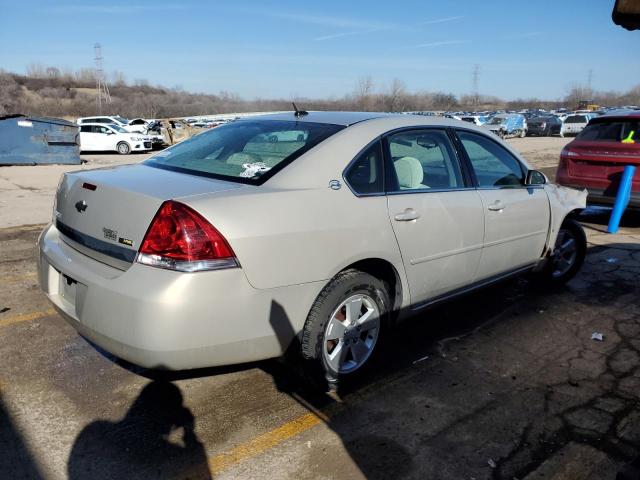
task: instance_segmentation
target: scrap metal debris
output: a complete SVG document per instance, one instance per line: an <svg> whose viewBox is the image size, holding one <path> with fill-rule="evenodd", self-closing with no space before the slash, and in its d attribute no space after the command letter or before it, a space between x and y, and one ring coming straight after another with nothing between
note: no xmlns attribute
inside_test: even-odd
<svg viewBox="0 0 640 480"><path fill-rule="evenodd" d="M603 342L604 340L604 336L602 333L598 332L593 332L591 336L591 339L597 341Z"/></svg>

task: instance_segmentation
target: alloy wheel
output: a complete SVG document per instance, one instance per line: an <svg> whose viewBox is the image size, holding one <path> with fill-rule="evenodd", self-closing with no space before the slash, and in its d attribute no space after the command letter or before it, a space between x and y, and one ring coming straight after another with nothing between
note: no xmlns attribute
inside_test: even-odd
<svg viewBox="0 0 640 480"><path fill-rule="evenodd" d="M323 354L325 362L335 371L341 374L353 372L362 366L370 356L375 346L380 329L380 313L376 302L370 296L363 294L356 294L343 301L333 312L325 330L323 342Z"/></svg>
<svg viewBox="0 0 640 480"><path fill-rule="evenodd" d="M560 277L567 273L573 266L577 258L577 244L576 239L572 231L563 228L559 231L554 252L552 276L556 278Z"/></svg>

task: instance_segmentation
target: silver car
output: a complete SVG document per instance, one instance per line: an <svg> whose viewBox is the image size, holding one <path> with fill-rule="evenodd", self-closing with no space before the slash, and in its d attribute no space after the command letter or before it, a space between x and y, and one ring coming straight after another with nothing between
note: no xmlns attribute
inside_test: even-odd
<svg viewBox="0 0 640 480"><path fill-rule="evenodd" d="M386 327L441 301L516 274L534 271L548 283L567 282L580 268L587 247L583 230L568 215L585 206L586 193L549 184L543 174L530 169L525 160L494 135L471 124L434 117L364 113L299 112L249 118L207 131L164 151L139 164L64 174L57 191L52 221L39 238L39 280L42 289L62 316L83 336L117 356L148 368L182 369L239 363L279 356L295 344L304 357L317 360L331 377L355 372L368 361Z"/></svg>

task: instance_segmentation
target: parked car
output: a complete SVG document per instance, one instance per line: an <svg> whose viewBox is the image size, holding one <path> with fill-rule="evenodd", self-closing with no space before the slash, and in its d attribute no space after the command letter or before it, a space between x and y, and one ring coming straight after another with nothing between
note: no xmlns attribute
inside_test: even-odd
<svg viewBox="0 0 640 480"><path fill-rule="evenodd" d="M465 116L461 117L461 120L464 121L471 123L478 126L484 125L488 120L488 117L484 116L476 115L468 115L470 116Z"/></svg>
<svg viewBox="0 0 640 480"><path fill-rule="evenodd" d="M53 222L39 238L39 276L41 288L57 309L80 334L116 356L149 368L182 369L245 362L279 356L291 347L323 367L330 378L350 374L365 365L389 326L432 305L511 276L535 271L550 285L566 282L578 271L585 255L585 236L579 224L569 218L570 212L584 207L585 193L549 184L542 173L532 170L523 158L495 136L471 124L435 117L344 112L311 112L307 114L282 113L241 120L206 131L161 152L140 164L64 174L57 192Z"/></svg>
<svg viewBox="0 0 640 480"><path fill-rule="evenodd" d="M499 114L492 117L488 122L482 126L502 138L517 136L524 138L527 132L527 122L524 116L520 114Z"/></svg>
<svg viewBox="0 0 640 480"><path fill-rule="evenodd" d="M625 165L637 165L640 171L640 112L633 112L628 114L603 116L592 119L580 134L562 150L556 176L558 184L588 189L588 203L610 205L614 202ZM632 183L630 208L640 208L640 173L636 173Z"/></svg>
<svg viewBox="0 0 640 480"><path fill-rule="evenodd" d="M527 135L548 136L558 134L564 136L562 129L563 123L556 115L547 115L545 116L537 116L528 120L527 125Z"/></svg>
<svg viewBox="0 0 640 480"><path fill-rule="evenodd" d="M567 116L563 123L562 131L564 135L576 135L580 133L588 124L590 119L590 115L586 114L573 114Z"/></svg>
<svg viewBox="0 0 640 480"><path fill-rule="evenodd" d="M129 125L129 120L125 118L118 116L96 116L94 117L82 117L77 119L76 123L80 125L85 124L105 124L116 125L128 132L135 132L139 130L139 126L133 126Z"/></svg>
<svg viewBox="0 0 640 480"><path fill-rule="evenodd" d="M116 151L120 154L128 154L135 151L149 151L152 147L152 141L149 136L136 133L132 133L117 125L113 124L81 124L80 129L80 151Z"/></svg>
<svg viewBox="0 0 640 480"><path fill-rule="evenodd" d="M150 122L144 119L140 118L130 120L127 124L129 128L128 131L133 131L146 134Z"/></svg>

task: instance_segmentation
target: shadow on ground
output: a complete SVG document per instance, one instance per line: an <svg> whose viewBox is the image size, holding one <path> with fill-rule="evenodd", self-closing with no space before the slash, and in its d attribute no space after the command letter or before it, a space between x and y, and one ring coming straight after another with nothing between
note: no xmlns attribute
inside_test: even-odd
<svg viewBox="0 0 640 480"><path fill-rule="evenodd" d="M566 448L585 449L597 460L591 466L592 478L610 477L640 452L640 290L637 279L640 274L640 255L623 244L590 248L583 272L567 286L556 291L540 290L524 277L497 285L425 312L388 332L370 366L354 379L340 384L337 398L326 395L322 376L299 360L261 362L254 365L271 375L277 388L308 409L327 417L325 423L343 442L339 452L330 445L319 445L310 450L307 460L287 473L292 478L344 478L332 456L347 453L365 478L453 478L500 479L523 478L541 465L564 454ZM191 478L210 478L203 444L194 435L194 417L183 405L181 392L171 381L230 372L248 366L208 369L178 373L146 371L128 366L135 372L152 378L123 419L115 422L97 421L86 427L76 440L69 461L70 478L147 478L180 476L180 472L193 471ZM276 309L277 329L285 339L290 334L281 309ZM605 342L590 340L593 331L604 333ZM316 465L314 472L304 470L303 465Z"/></svg>

